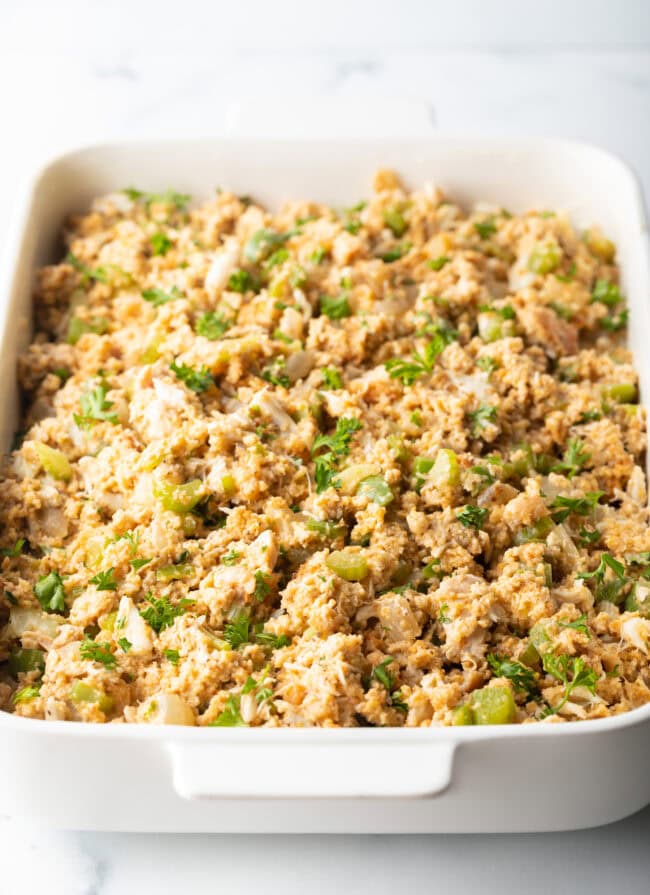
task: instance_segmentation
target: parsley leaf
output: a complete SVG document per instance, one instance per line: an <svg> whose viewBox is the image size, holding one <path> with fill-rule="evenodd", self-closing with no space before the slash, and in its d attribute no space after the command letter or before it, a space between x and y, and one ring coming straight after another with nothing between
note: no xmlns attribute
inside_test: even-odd
<svg viewBox="0 0 650 895"><path fill-rule="evenodd" d="M249 617L244 613L239 613L232 618L224 627L224 631L223 638L230 646L234 650L249 642L250 624Z"/></svg>
<svg viewBox="0 0 650 895"><path fill-rule="evenodd" d="M585 526L581 526L579 533L579 546L587 546L595 544L599 541L602 535L598 529L589 530Z"/></svg>
<svg viewBox="0 0 650 895"><path fill-rule="evenodd" d="M599 582L603 581L607 568L611 569L617 579L623 580L625 576L625 567L623 563L617 560L608 553L602 553L599 564L597 568L591 572L582 572L577 575L578 579L586 580L594 578Z"/></svg>
<svg viewBox="0 0 650 895"><path fill-rule="evenodd" d="M474 411L469 411L467 415L471 422L471 432L473 437L477 437L479 432L489 424L497 421L497 408L490 405L482 404Z"/></svg>
<svg viewBox="0 0 650 895"><path fill-rule="evenodd" d="M65 592L62 578L56 571L52 571L48 575L40 577L34 587L34 593L42 608L47 612L62 614L65 609Z"/></svg>
<svg viewBox="0 0 650 895"><path fill-rule="evenodd" d="M451 261L449 257L443 255L431 260L426 262L428 267L435 271L440 271L445 265Z"/></svg>
<svg viewBox="0 0 650 895"><path fill-rule="evenodd" d="M439 331L432 340L427 343L422 354L418 352L412 352L411 360L403 358L392 358L384 363L384 367L389 373L390 378L398 379L406 386L410 386L422 375L432 372L437 358L453 339Z"/></svg>
<svg viewBox="0 0 650 895"><path fill-rule="evenodd" d="M255 579L256 583L254 592L254 596L257 601L262 602L268 595L271 591L271 587L269 583L269 576L268 576L260 570L255 571Z"/></svg>
<svg viewBox="0 0 650 895"><path fill-rule="evenodd" d="M493 217L489 217L481 222L474 222L473 227L479 235L481 239L487 239L498 231Z"/></svg>
<svg viewBox="0 0 650 895"><path fill-rule="evenodd" d="M28 685L15 692L12 698L12 703L15 705L28 701L40 695L40 686L30 686Z"/></svg>
<svg viewBox="0 0 650 895"><path fill-rule="evenodd" d="M94 388L83 393L80 398L81 414L73 414L74 421L79 428L87 429L92 427L98 422L109 422L115 425L118 421L117 414L111 410L113 402L106 399L109 388L107 384L102 382Z"/></svg>
<svg viewBox="0 0 650 895"><path fill-rule="evenodd" d="M586 635L588 639L591 639L591 633L588 626L586 613L582 613L576 621L569 622L557 621L560 627L576 630Z"/></svg>
<svg viewBox="0 0 650 895"><path fill-rule="evenodd" d="M176 618L184 615L187 609L194 601L183 597L178 604L171 604L168 594L156 599L149 594L148 600L149 605L139 611L142 618L158 633L173 624Z"/></svg>
<svg viewBox="0 0 650 895"><path fill-rule="evenodd" d="M21 555L24 546L26 542L24 538L19 538L15 543L13 547L9 548L2 548L0 551L0 556L15 558Z"/></svg>
<svg viewBox="0 0 650 895"><path fill-rule="evenodd" d="M466 528L474 528L481 531L490 511L486 508L473 505L467 505L456 513L457 520Z"/></svg>
<svg viewBox="0 0 650 895"><path fill-rule="evenodd" d="M394 679L391 673L387 670L394 660L392 656L387 656L381 663L374 668L371 675L371 679L377 680L387 691L389 704L398 710L404 712L408 712L408 706L404 703L400 692L396 687Z"/></svg>
<svg viewBox="0 0 650 895"><path fill-rule="evenodd" d="M154 256L164 256L172 248L173 244L170 238L164 233L159 231L150 236L150 242L152 250Z"/></svg>
<svg viewBox="0 0 650 895"><path fill-rule="evenodd" d="M598 491L596 492L587 492L582 498L571 498L563 496L557 496L550 505L550 509L557 509L557 512L551 514L553 521L557 524L565 521L571 513L582 516L586 516L593 511L604 492Z"/></svg>
<svg viewBox="0 0 650 895"><path fill-rule="evenodd" d="M204 366L197 370L189 366L182 363L179 365L174 361L170 364L170 368L183 383L190 389L197 393L202 393L210 389L214 381L208 368Z"/></svg>
<svg viewBox="0 0 650 895"><path fill-rule="evenodd" d="M276 635L263 629L261 630L256 630L255 637L256 642L265 647L274 650L290 645L291 641L290 638L283 634L281 635Z"/></svg>
<svg viewBox="0 0 650 895"><path fill-rule="evenodd" d="M495 370L499 368L499 361L494 358L490 356L484 356L477 359L476 366L478 367L489 375Z"/></svg>
<svg viewBox="0 0 650 895"><path fill-rule="evenodd" d="M553 465L552 470L554 472L565 473L568 478L572 478L579 473L591 457L591 454L584 450L585 446L584 442L579 439L570 439L562 461Z"/></svg>
<svg viewBox="0 0 650 895"><path fill-rule="evenodd" d="M214 721L210 722L209 726L222 727L247 727L248 725L243 719L240 712L240 695L232 695L227 698L225 708L217 717Z"/></svg>
<svg viewBox="0 0 650 895"><path fill-rule="evenodd" d="M101 643L88 639L81 642L79 651L81 659L91 660L103 665L108 669L115 669L117 661L107 644Z"/></svg>
<svg viewBox="0 0 650 895"><path fill-rule="evenodd" d="M179 651L174 649L165 649L164 654L165 658L172 664L176 666L179 662L180 656Z"/></svg>
<svg viewBox="0 0 650 895"><path fill-rule="evenodd" d="M241 552L234 549L231 549L228 553L224 554L221 558L221 564L228 566L234 565L241 556Z"/></svg>
<svg viewBox="0 0 650 895"><path fill-rule="evenodd" d="M174 285L168 293L158 288L153 288L147 289L141 292L142 298L153 305L153 307L157 308L165 304L185 297L181 291Z"/></svg>
<svg viewBox="0 0 650 895"><path fill-rule="evenodd" d="M199 316L195 322L194 329L197 334L211 341L220 340L227 330L232 326L232 322L218 312L208 311Z"/></svg>
<svg viewBox="0 0 650 895"><path fill-rule="evenodd" d="M568 701L574 690L580 686L587 688L591 693L595 693L598 677L596 672L584 663L584 659L580 656L571 658L567 655L555 656L550 650L542 656L544 670L558 681L564 684L565 691L561 700L556 706L547 708L542 715L546 716L558 713Z"/></svg>
<svg viewBox="0 0 650 895"><path fill-rule="evenodd" d="M149 193L131 187L121 190L129 199L135 202L142 200L147 208L147 210L152 203L173 205L175 209L181 211L185 209L191 198L189 194L180 193L172 190L168 190L163 193Z"/></svg>
<svg viewBox="0 0 650 895"><path fill-rule="evenodd" d="M118 583L114 576L115 570L113 566L107 570L99 572L90 579L90 583L95 584L99 591L114 591L117 589Z"/></svg>
<svg viewBox="0 0 650 895"><path fill-rule="evenodd" d="M232 272L229 277L227 284L228 290L242 294L248 291L255 291L258 284L254 277L248 271L239 269Z"/></svg>
<svg viewBox="0 0 650 895"><path fill-rule="evenodd" d="M506 678L511 681L515 690L526 694L532 696L538 693L538 689L534 672L529 668L517 661L509 657L497 654L488 654L487 659L488 663L496 676Z"/></svg>
<svg viewBox="0 0 650 895"><path fill-rule="evenodd" d="M132 646L132 643L125 637L123 637L118 639L117 643L125 653L128 653Z"/></svg>
<svg viewBox="0 0 650 895"><path fill-rule="evenodd" d="M341 458L349 454L351 440L354 434L363 427L359 419L342 417L338 419L335 432L330 435L320 435L315 438L312 447L312 457L314 461L317 492L320 493L328 488L333 482L335 475L335 471ZM326 449L323 453L319 453L324 449Z"/></svg>
<svg viewBox="0 0 650 895"><path fill-rule="evenodd" d="M339 296L334 297L326 295L321 295L319 299L320 310L321 314L326 316L333 320L343 319L351 316L352 312L347 295L344 293Z"/></svg>
<svg viewBox="0 0 650 895"><path fill-rule="evenodd" d="M591 297L591 303L599 302L611 308L623 301L623 297L618 286L611 282L604 279L598 279L595 284Z"/></svg>
<svg viewBox="0 0 650 895"><path fill-rule="evenodd" d="M330 367L325 367L320 370L323 377L323 388L335 390L343 388L343 382L340 373L336 368Z"/></svg>
<svg viewBox="0 0 650 895"><path fill-rule="evenodd" d="M412 243L408 242L403 242L395 245L386 251L379 255L380 259L386 263L391 263L400 259L409 252L412 247Z"/></svg>
<svg viewBox="0 0 650 895"><path fill-rule="evenodd" d="M617 313L608 315L600 319L599 324L605 329L611 332L616 332L621 330L627 325L629 313L627 308L625 308Z"/></svg>
<svg viewBox="0 0 650 895"><path fill-rule="evenodd" d="M286 359L282 356L278 356L272 360L261 372L261 378L274 385L289 388L291 384L289 377L286 372Z"/></svg>

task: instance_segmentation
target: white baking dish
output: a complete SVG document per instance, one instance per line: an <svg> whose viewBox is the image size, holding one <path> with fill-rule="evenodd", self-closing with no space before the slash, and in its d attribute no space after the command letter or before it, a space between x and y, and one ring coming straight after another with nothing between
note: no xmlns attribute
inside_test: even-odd
<svg viewBox="0 0 650 895"><path fill-rule="evenodd" d="M0 796L0 813L33 817L52 825L82 829L170 831L428 832L553 830L596 825L617 819L650 803L650 705L621 716L593 722L484 728L319 730L203 729L33 721L0 713L0 762L4 770ZM14 228L1 278L0 429L5 449L16 424L15 360L30 334L30 298L34 269L56 257L61 221L69 211L83 209L93 197L131 184L150 191L173 187L202 197L220 184L273 205L285 198L315 197L335 205L351 204L368 191L369 178L377 166L395 166L413 187L433 179L463 203L483 200L521 211L527 207L567 208L578 225L599 222L617 243L630 310L630 332L644 398L650 391L647 239L640 195L634 177L620 161L597 149L572 143L542 140L433 139L402 141L239 141L121 144L84 149L55 160L34 179Z"/></svg>

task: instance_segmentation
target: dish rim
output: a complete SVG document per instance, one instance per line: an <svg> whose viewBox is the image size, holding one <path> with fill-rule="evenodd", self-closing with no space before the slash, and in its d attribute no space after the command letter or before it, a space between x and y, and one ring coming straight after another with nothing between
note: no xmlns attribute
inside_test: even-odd
<svg viewBox="0 0 650 895"><path fill-rule="evenodd" d="M650 295L650 243L648 239L649 224L640 180L630 165L618 155L591 142L558 137L471 135L432 132L426 135L391 137L302 136L296 138L223 136L200 138L126 138L78 144L42 160L31 173L23 177L10 214L0 270L0 341L4 340L10 325L7 312L18 274L17 263L29 235L30 213L37 189L64 164L74 163L102 152L137 150L173 151L174 147L230 147L272 144L277 147L301 144L364 146L384 145L391 147L437 144L503 147L510 151L543 150L551 154L558 150L584 153L597 157L617 170L618 176L627 181L637 218L629 224L641 239L646 296ZM421 741L446 739L457 743L485 740L595 734L625 729L650 720L650 703L606 718L548 723L531 722L527 724L459 727L435 726L422 728L394 727L378 728L268 727L245 729L219 728L217 737L243 743L265 740L313 742L322 737L348 742L375 739ZM26 733L46 733L51 736L107 736L119 739L136 737L142 739L214 742L206 737L206 727L109 723L104 724L25 718L0 709L0 729ZM650 414L650 402L642 404Z"/></svg>

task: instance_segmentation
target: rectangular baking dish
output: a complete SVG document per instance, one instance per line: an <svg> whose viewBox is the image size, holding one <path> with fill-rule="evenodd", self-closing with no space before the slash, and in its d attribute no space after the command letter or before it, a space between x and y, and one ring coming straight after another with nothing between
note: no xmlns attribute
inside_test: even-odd
<svg viewBox="0 0 650 895"><path fill-rule="evenodd" d="M4 770L0 796L0 813L30 817L52 826L91 830L269 832L361 832L365 833L543 831L600 825L627 815L650 802L647 756L650 745L650 706L600 721L484 728L374 729L205 729L35 721L0 713L0 762ZM273 206L287 198L315 198L334 205L349 205L366 193L376 167L395 167L412 188L433 180L461 203L495 202L517 211L532 207L565 208L579 227L599 222L617 244L630 311L630 340L640 374L642 398L650 394L647 232L640 194L633 175L619 160L594 147L553 140L421 138L408 140L204 141L102 145L72 152L49 163L31 182L11 233L0 282L0 435L6 451L17 420L16 356L28 343L31 325L31 293L35 268L57 258L59 229L67 212L84 209L93 197L130 185L153 191L174 188L204 197L220 184Z"/></svg>

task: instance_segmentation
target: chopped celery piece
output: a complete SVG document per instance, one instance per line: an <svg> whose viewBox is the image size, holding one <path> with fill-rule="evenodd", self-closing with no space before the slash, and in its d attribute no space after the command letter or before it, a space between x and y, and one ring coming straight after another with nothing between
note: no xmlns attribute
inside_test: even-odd
<svg viewBox="0 0 650 895"><path fill-rule="evenodd" d="M635 383L620 383L604 386L602 389L602 394L604 398L609 398L620 403L633 404L637 399L637 389Z"/></svg>
<svg viewBox="0 0 650 895"><path fill-rule="evenodd" d="M393 435L388 436L387 441L391 451L398 463L402 463L409 459L409 452L401 436L393 434Z"/></svg>
<svg viewBox="0 0 650 895"><path fill-rule="evenodd" d="M100 629L103 630L112 632L115 628L116 621L118 612L114 611L107 614L100 619L99 622Z"/></svg>
<svg viewBox="0 0 650 895"><path fill-rule="evenodd" d="M452 486L457 485L460 479L460 472L458 460L456 453L450 449L443 448L439 450L430 472L430 480L437 486Z"/></svg>
<svg viewBox="0 0 650 895"><path fill-rule="evenodd" d="M69 481L72 475L72 468L65 454L59 450L51 447L41 442L35 441L34 446L40 463L45 472L54 478L61 481Z"/></svg>
<svg viewBox="0 0 650 895"><path fill-rule="evenodd" d="M347 581L359 581L366 577L368 573L368 565L366 559L360 554L344 550L332 552L326 561L327 566L340 577Z"/></svg>
<svg viewBox="0 0 650 895"><path fill-rule="evenodd" d="M452 711L452 726L467 726L477 724L475 717L474 712L470 706L466 704L462 704L455 707Z"/></svg>
<svg viewBox="0 0 650 895"><path fill-rule="evenodd" d="M386 225L397 239L403 236L408 226L403 214L398 208L393 208L389 209L384 209L383 218Z"/></svg>
<svg viewBox="0 0 650 895"><path fill-rule="evenodd" d="M542 622L538 622L530 629L529 636L530 642L540 656L552 648L552 644L546 627Z"/></svg>
<svg viewBox="0 0 650 895"><path fill-rule="evenodd" d="M344 524L330 520L320 520L313 518L309 518L306 523L307 529L317 533L328 539L335 539L344 536L346 532L346 527Z"/></svg>
<svg viewBox="0 0 650 895"><path fill-rule="evenodd" d="M643 582L637 581L626 599L624 605L625 611L638 612L643 618L650 618L650 585Z"/></svg>
<svg viewBox="0 0 650 895"><path fill-rule="evenodd" d="M554 527L553 519L549 516L543 516L531 525L521 529L517 532L514 538L514 543L520 545L535 541L544 541Z"/></svg>
<svg viewBox="0 0 650 895"><path fill-rule="evenodd" d="M471 702L476 724L481 725L508 724L514 721L516 713L516 706L511 689L506 686L483 687L471 695Z"/></svg>
<svg viewBox="0 0 650 895"><path fill-rule="evenodd" d="M262 229L255 232L246 243L243 250L244 257L249 261L253 263L258 263L264 260L275 249L284 244L286 237L271 230L267 229Z"/></svg>
<svg viewBox="0 0 650 895"><path fill-rule="evenodd" d="M71 685L70 692L70 697L71 701L77 704L82 703L96 704L100 711L106 714L111 711L113 704L112 698L106 695L103 691L88 684L83 681L76 681Z"/></svg>
<svg viewBox="0 0 650 895"><path fill-rule="evenodd" d="M236 490L236 482L234 478L231 474L225 474L221 480L221 484L225 494L228 498L235 494Z"/></svg>
<svg viewBox="0 0 650 895"><path fill-rule="evenodd" d="M390 487L383 476L379 475L372 475L362 480L359 485L357 491L357 496L364 497L381 506L386 506L394 500L394 495Z"/></svg>
<svg viewBox="0 0 650 895"><path fill-rule="evenodd" d="M558 246L552 243L545 243L536 245L529 256L527 268L533 273L542 275L547 274L555 270L560 263L562 257L561 252Z"/></svg>
<svg viewBox="0 0 650 895"><path fill-rule="evenodd" d="M156 572L156 576L157 580L168 582L166 581L178 580L189 577L194 573L194 567L189 563L179 563L177 564L169 564L159 568Z"/></svg>
<svg viewBox="0 0 650 895"><path fill-rule="evenodd" d="M33 671L43 671L45 667L45 655L42 650L16 648L11 651L8 662L8 669L11 675L15 676L19 673L25 673Z"/></svg>
<svg viewBox="0 0 650 895"><path fill-rule="evenodd" d="M90 333L101 335L107 333L109 326L109 321L103 317L93 317L89 322L77 317L73 317L69 323L66 341L70 344L75 346L83 334Z"/></svg>
<svg viewBox="0 0 650 895"><path fill-rule="evenodd" d="M504 337L505 321L499 313L495 311L486 311L480 313L477 318L479 336L487 343L494 342Z"/></svg>
<svg viewBox="0 0 650 895"><path fill-rule="evenodd" d="M156 482L154 486L154 494L161 502L164 509L180 514L189 513L199 502L203 496L203 482L198 479L194 479L184 484L180 485L162 481Z"/></svg>

